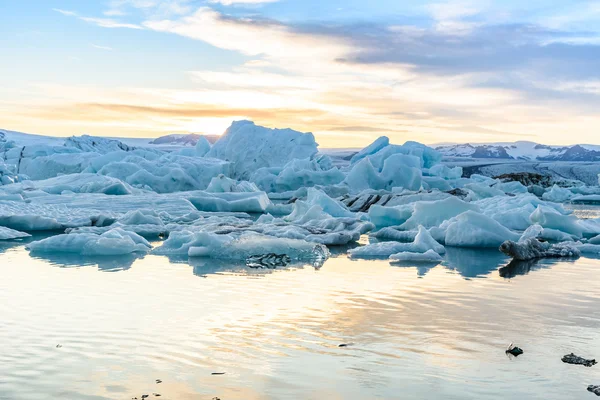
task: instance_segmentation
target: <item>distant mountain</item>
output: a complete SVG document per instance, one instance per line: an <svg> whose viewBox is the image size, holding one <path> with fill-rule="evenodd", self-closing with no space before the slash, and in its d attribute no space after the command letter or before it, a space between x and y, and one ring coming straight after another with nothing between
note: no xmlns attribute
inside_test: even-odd
<svg viewBox="0 0 600 400"><path fill-rule="evenodd" d="M447 145L437 146L436 149L446 157L451 158L505 159L509 159L531 161L600 161L600 146L592 145L551 146L525 141L521 141L513 143L473 144L467 144Z"/></svg>
<svg viewBox="0 0 600 400"><path fill-rule="evenodd" d="M162 136L150 142L150 144L159 145L167 145L190 146L195 146L201 136L205 136L210 143L214 143L218 140L220 136L216 135L185 134L172 134L170 135Z"/></svg>

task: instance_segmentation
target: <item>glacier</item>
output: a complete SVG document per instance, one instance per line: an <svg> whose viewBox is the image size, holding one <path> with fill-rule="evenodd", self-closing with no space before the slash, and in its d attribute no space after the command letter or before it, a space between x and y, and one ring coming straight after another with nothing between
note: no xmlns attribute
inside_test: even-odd
<svg viewBox="0 0 600 400"><path fill-rule="evenodd" d="M600 254L600 219L579 217L565 206L571 203L597 203L600 193L597 174L593 180L551 179L533 172L512 170L500 176L484 176L467 164L447 162L448 148L439 150L411 141L396 145L383 135L362 150L337 152L319 148L312 133L262 127L250 121L235 121L219 138L169 136L157 141L131 141L85 135L66 138L46 138L0 130L0 240L20 240L40 231L52 236L27 244L31 254L64 253L92 256L140 255L148 254L245 261L250 265L267 265L297 261L325 260L336 246L353 258L385 257L392 262L445 262L452 248L500 248L519 259L547 254Z"/></svg>

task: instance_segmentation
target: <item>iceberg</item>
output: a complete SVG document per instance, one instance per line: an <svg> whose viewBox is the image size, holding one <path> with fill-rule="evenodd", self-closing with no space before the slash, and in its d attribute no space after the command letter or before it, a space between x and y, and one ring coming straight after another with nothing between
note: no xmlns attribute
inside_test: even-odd
<svg viewBox="0 0 600 400"><path fill-rule="evenodd" d="M0 226L0 240L9 240L30 237L31 235L27 233Z"/></svg>
<svg viewBox="0 0 600 400"><path fill-rule="evenodd" d="M366 157L372 155L376 153L385 147L389 145L389 138L385 136L381 136L372 143L354 155L350 161L352 165L360 161Z"/></svg>
<svg viewBox="0 0 600 400"><path fill-rule="evenodd" d="M550 190L545 192L542 196L542 199L545 200L560 203L565 202L571 199L575 195L570 190L562 188L555 184Z"/></svg>
<svg viewBox="0 0 600 400"><path fill-rule="evenodd" d="M444 236L444 242L446 246L465 247L497 247L507 240L511 240L515 241L519 240L520 235L508 229L493 219L475 211L468 211L442 223L439 228Z"/></svg>
<svg viewBox="0 0 600 400"><path fill-rule="evenodd" d="M142 237L134 233L119 228L115 228L99 235L91 233L79 233L56 235L43 240L30 243L27 246L31 253L71 253L86 256L111 256L128 254L138 252L149 252L152 246Z"/></svg>
<svg viewBox="0 0 600 400"><path fill-rule="evenodd" d="M389 258L394 261L415 262L424 262L439 263L444 259L439 254L432 250L428 250L424 253L406 252L396 253L398 254L392 254Z"/></svg>
<svg viewBox="0 0 600 400"><path fill-rule="evenodd" d="M414 211L410 218L400 226L402 229L407 230L415 229L420 225L430 228L439 225L443 222L459 215L467 211L474 211L479 212L479 209L476 205L467 203L455 197L449 197L449 198L437 201L429 202L418 202L414 203Z"/></svg>
<svg viewBox="0 0 600 400"><path fill-rule="evenodd" d="M250 121L236 121L227 129L225 133L212 147L206 156L232 162L231 176L238 179L248 179L258 168L271 167L282 167L293 159L309 159L317 153L317 144L312 133L303 133L289 129L271 129L259 126Z"/></svg>
<svg viewBox="0 0 600 400"><path fill-rule="evenodd" d="M414 241L410 243L392 242L383 242L375 243L353 249L348 252L353 257L389 257L393 254L405 252L418 253L424 253L431 250L438 254L442 254L445 253L445 248L433 238L429 232L423 226L419 226L418 232L415 237Z"/></svg>
<svg viewBox="0 0 600 400"><path fill-rule="evenodd" d="M246 233L236 236L227 234L219 235L214 233L182 231L172 233L162 246L154 250L154 254L171 255L186 255L190 257L205 257L221 259L246 260L251 257L269 254L275 254L286 255L290 260L309 261L316 261L323 260L329 257L329 252L325 246L296 239L286 239L269 237L254 233Z"/></svg>

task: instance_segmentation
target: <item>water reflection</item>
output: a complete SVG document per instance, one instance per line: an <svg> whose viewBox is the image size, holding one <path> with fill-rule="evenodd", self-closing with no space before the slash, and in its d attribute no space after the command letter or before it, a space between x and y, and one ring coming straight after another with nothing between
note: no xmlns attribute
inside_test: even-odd
<svg viewBox="0 0 600 400"><path fill-rule="evenodd" d="M424 277L430 270L434 268L440 264L440 262L416 262L398 261L394 261L389 264L394 267L407 268L416 268L418 278L419 277Z"/></svg>
<svg viewBox="0 0 600 400"><path fill-rule="evenodd" d="M458 272L462 276L466 278L472 278L485 276L495 271L501 266L507 263L507 257L496 249L476 249L468 248L446 247L446 254L442 265L448 269Z"/></svg>
<svg viewBox="0 0 600 400"><path fill-rule="evenodd" d="M502 267L498 271L500 276L506 279L514 278L519 275L525 275L534 270L551 268L554 265L561 263L573 263L578 259L574 258L547 258L543 259L523 260L512 260L506 265Z"/></svg>
<svg viewBox="0 0 600 400"><path fill-rule="evenodd" d="M244 261L238 260L223 260L208 258L191 258L184 256L171 255L166 256L170 263L175 264L187 264L193 268L193 274L200 277L206 277L213 274L232 274L258 276L264 276L272 273L276 271L281 271L308 268L313 268L317 270L321 268L323 264L322 262L311 264L304 262L293 261L275 268L259 268L247 266Z"/></svg>
<svg viewBox="0 0 600 400"><path fill-rule="evenodd" d="M31 255L32 258L46 261L52 265L63 268L72 268L92 266L97 266L100 271L113 272L128 270L136 260L143 259L146 255L142 253L135 253L117 256L82 256L78 254L60 253L46 253Z"/></svg>

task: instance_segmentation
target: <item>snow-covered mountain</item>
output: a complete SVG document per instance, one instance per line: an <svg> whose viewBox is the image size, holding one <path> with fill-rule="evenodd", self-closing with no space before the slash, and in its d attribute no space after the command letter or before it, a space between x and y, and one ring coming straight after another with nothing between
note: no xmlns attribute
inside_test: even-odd
<svg viewBox="0 0 600 400"><path fill-rule="evenodd" d="M436 146L436 150L440 151L445 157L472 158L509 159L532 161L600 161L600 146L596 145L551 146L525 141L519 141L512 143L470 144L464 144Z"/></svg>

